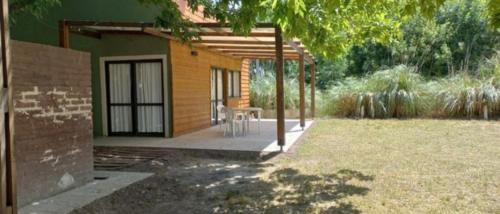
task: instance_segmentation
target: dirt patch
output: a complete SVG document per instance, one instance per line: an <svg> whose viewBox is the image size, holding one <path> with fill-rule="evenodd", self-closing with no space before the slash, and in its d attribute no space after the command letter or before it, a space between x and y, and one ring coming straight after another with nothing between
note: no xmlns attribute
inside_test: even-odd
<svg viewBox="0 0 500 214"><path fill-rule="evenodd" d="M247 182L253 180L258 173L262 171L263 165L254 163L254 161L241 161L192 157L181 152L170 151L164 156L134 164L120 170L128 171L155 172L154 176L132 185L73 212L74 214L81 213L114 213L118 214L129 213L211 213L224 209L226 199L235 204L245 203L244 199L236 200L239 191L245 191L241 188Z"/></svg>
<svg viewBox="0 0 500 214"><path fill-rule="evenodd" d="M315 212L319 211L326 212L346 211L346 213L355 213L359 211L348 203L342 202L342 198L352 195L365 195L370 189L346 184L349 180L354 179L369 180L373 178L358 173L346 170L324 175L305 175L292 168L280 168L273 163L281 156L274 157L272 161L222 159L218 158L194 157L179 151L171 151L161 157L137 163L121 170L126 171L152 172L156 174L149 178L129 186L73 212L73 214L104 213L108 214L139 213L261 213L294 213Z"/></svg>

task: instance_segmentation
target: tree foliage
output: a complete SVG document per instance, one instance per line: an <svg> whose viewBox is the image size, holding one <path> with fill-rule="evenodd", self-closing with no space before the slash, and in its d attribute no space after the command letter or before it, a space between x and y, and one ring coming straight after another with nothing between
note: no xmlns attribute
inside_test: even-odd
<svg viewBox="0 0 500 214"><path fill-rule="evenodd" d="M9 0L9 9L10 13L14 15L18 13L25 12L27 12L34 15L35 17L40 18L45 14L50 7L56 6L61 4L61 0Z"/></svg>
<svg viewBox="0 0 500 214"><path fill-rule="evenodd" d="M286 38L299 38L314 54L332 58L341 55L350 49L353 44L363 44L369 37L371 41L382 42L388 42L401 35L400 30L401 21L410 16L418 13L431 18L437 10L443 5L444 0L188 0L188 5L193 11L203 7L205 16L215 18L222 23L228 23L236 33L248 34L258 21L270 21L282 29ZM142 4L158 6L162 11L157 15L156 22L157 26L171 30L175 36L185 41L197 38L196 33L190 29L196 28L190 21L183 18L174 0L139 0ZM11 0L10 6L13 12L28 11L38 16L42 15L46 8L59 4L62 0ZM488 0L488 10L491 24L496 30L500 25L500 4L498 0Z"/></svg>
<svg viewBox="0 0 500 214"><path fill-rule="evenodd" d="M218 1L208 0L188 0L189 6L194 10L204 6L205 16L215 18L222 23L229 23L234 31L242 34L249 33L258 21L269 21L281 27L287 38L299 38L311 50L317 55L333 58L346 52L354 44L363 44L369 37L372 41L381 42L388 42L400 35L400 29L401 21L408 17L418 13L431 18L443 4L445 0L306 0L222 0ZM492 24L496 24L500 8L496 0L490 0L488 5ZM146 3L148 2L161 5L170 0L140 0ZM159 18L163 20L162 16L168 17L168 13L177 12L165 7ZM172 29L177 27L165 22L159 22L159 26ZM164 19L171 22L171 19Z"/></svg>
<svg viewBox="0 0 500 214"><path fill-rule="evenodd" d="M416 15L402 24L402 37L385 44L370 41L360 45L355 45L348 53L346 57L349 62L347 70L348 75L361 75L382 69L402 64L415 67L416 71L429 76L452 74L462 72L477 73L480 65L484 59L491 57L500 46L498 34L488 27L486 5L480 1L474 0L463 0L459 1L449 1L435 14L435 18L429 20Z"/></svg>

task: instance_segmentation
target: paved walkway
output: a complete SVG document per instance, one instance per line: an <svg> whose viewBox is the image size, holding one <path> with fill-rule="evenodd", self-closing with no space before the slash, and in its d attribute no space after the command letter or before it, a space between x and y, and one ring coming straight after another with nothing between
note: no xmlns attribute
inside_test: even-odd
<svg viewBox="0 0 500 214"><path fill-rule="evenodd" d="M95 177L106 178L102 180L97 180L81 187L76 188L44 200L32 203L31 204L20 209L18 214L65 214L84 206L98 199L106 196L120 189L153 175L153 173L118 172L104 171L95 171Z"/></svg>

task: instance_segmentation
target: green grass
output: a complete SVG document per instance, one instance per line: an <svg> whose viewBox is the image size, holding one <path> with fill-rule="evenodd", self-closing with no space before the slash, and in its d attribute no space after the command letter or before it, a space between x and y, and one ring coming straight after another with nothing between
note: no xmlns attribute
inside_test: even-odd
<svg viewBox="0 0 500 214"><path fill-rule="evenodd" d="M348 120L334 119L320 121L304 136L303 140L293 153L271 161L274 165L263 178L277 181L275 203L294 204L310 204L306 212L333 212L337 211L379 213L500 213L500 121L428 120ZM273 177L273 173L282 170L294 171L294 175L280 179ZM330 194L336 196L328 198L323 194ZM287 185L293 183L301 185Z"/></svg>

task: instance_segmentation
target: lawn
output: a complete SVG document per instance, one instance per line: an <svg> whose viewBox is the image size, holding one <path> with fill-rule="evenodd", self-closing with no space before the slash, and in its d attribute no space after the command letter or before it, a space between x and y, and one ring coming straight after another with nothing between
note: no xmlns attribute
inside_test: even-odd
<svg viewBox="0 0 500 214"><path fill-rule="evenodd" d="M394 212L399 213L500 213L500 122L449 120L341 120L335 119L319 121L306 135L294 153L272 161L276 168L271 171L284 170L291 171L288 181L296 179L295 184L302 182L310 190L302 191L288 189L281 191L283 198L288 198L302 204L307 203L300 200L310 200L313 204L307 207L308 211L336 211L378 213ZM283 181L282 189L286 189L293 186ZM271 175L266 179L274 179Z"/></svg>
<svg viewBox="0 0 500 214"><path fill-rule="evenodd" d="M311 213L500 213L500 122L453 120L347 120L334 119L318 121L289 152L275 156L265 161L254 161L207 157L193 157L178 151L168 153L164 157L135 166L126 171L154 171L154 176L130 186L74 212L76 214L99 213L119 214L124 213Z"/></svg>

